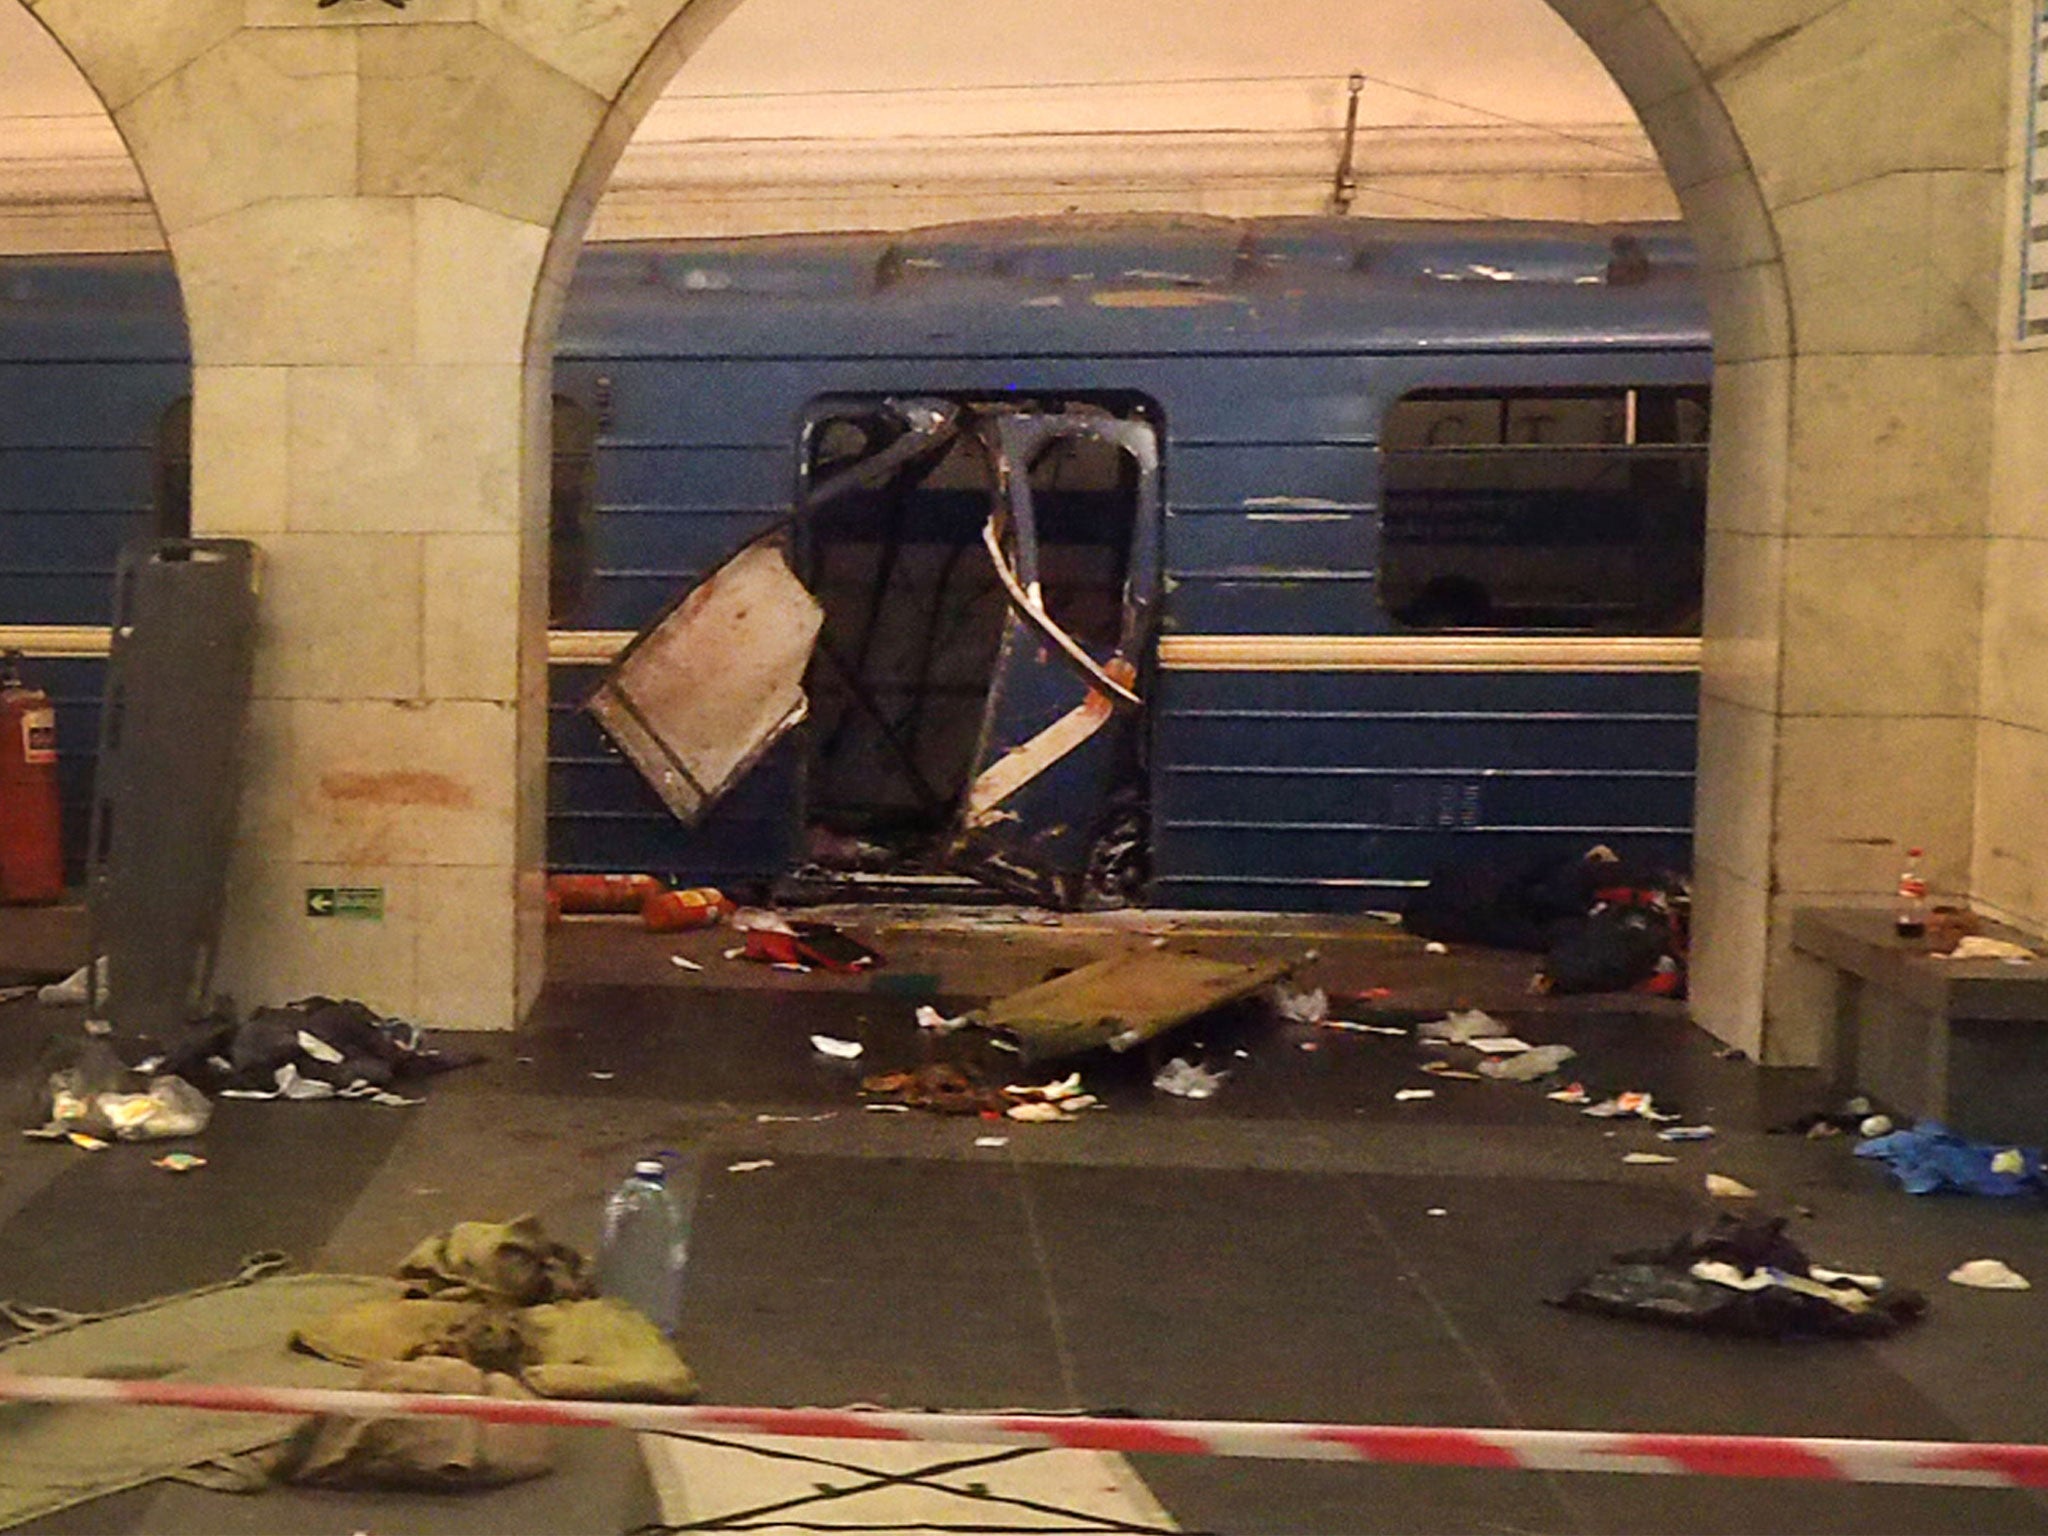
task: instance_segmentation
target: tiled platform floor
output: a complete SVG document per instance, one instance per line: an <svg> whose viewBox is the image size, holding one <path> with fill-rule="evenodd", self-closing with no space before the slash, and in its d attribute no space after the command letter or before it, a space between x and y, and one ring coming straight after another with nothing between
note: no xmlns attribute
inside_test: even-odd
<svg viewBox="0 0 2048 1536"><path fill-rule="evenodd" d="M1526 998L1520 957L1425 954L1412 942L1366 926L1291 933L1187 923L1168 940L1225 953L1315 947L1309 980L1396 991L1382 1006L1489 1005L1529 1038L1576 1044L1589 1087L1646 1089L1723 1132L1666 1167L1626 1167L1623 1153L1655 1146L1650 1126L1593 1122L1525 1087L1429 1079L1407 1040L1316 1034L1253 1014L1207 1022L1173 1042L1233 1071L1218 1098L1192 1103L1154 1094L1138 1058L1088 1064L1086 1077L1112 1107L1075 1125L1033 1126L862 1112L857 1073L917 1059L916 1002L952 1006L1113 944L1151 942L1144 923L936 932L874 924L892 966L876 978L790 977L721 961L716 933L665 942L617 925L575 925L556 934L551 988L526 1032L478 1039L493 1060L435 1083L422 1107L223 1103L204 1141L209 1168L172 1181L132 1147L92 1156L9 1139L0 1145L0 1296L92 1309L218 1279L247 1251L279 1246L322 1268L382 1270L418 1237L457 1219L535 1210L564 1237L589 1243L603 1193L641 1148L674 1148L695 1167L695 1231L683 1345L714 1399L733 1402L1116 1410L1165 1415L2022 1440L2048 1439L2048 1291L1987 1295L1943 1283L1958 1261L1997 1255L2048 1286L2048 1215L2037 1206L1903 1197L1842 1144L1763 1135L1764 1127L1814 1105L1811 1080L1727 1060L1671 1006ZM1514 1531L2048 1531L2048 1511L2020 1494L1143 1458L1134 1471L1179 1528L1225 1532ZM1922 1327L1887 1343L1791 1346L1718 1341L1560 1313L1542 1301L1615 1249L1663 1240L1709 1214L1699 1181L1711 1169L1758 1185L1817 1258L1881 1271L1933 1295ZM167 1485L106 1499L37 1526L46 1532L626 1531L658 1515L631 1439L592 1434L549 1479L469 1500L275 1493L240 1499ZM50 1010L0 1008L0 1069L21 1080L53 1023ZM850 1069L809 1050L813 1031L863 1039L867 1057ZM1403 1086L1434 1086L1434 1101L1395 1104ZM966 1528L952 1505L932 1512L937 1528ZM736 1175L727 1164L760 1157L775 1167ZM702 957L703 974L672 966L676 951Z"/></svg>

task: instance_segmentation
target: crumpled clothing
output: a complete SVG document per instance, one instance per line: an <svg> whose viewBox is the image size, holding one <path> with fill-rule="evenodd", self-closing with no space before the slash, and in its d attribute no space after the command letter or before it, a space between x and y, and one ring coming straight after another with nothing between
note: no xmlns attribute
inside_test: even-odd
<svg viewBox="0 0 2048 1536"><path fill-rule="evenodd" d="M333 1488L453 1490L494 1487L542 1475L552 1469L551 1433L547 1426L496 1423L456 1418L363 1418L322 1416L308 1423L283 1453L278 1472L291 1483ZM534 1394L509 1375L486 1372L458 1358L429 1358L366 1363L355 1386L362 1391L470 1395L530 1401Z"/></svg>
<svg viewBox="0 0 2048 1536"><path fill-rule="evenodd" d="M427 1045L419 1028L408 1021L378 1015L362 1002L315 996L256 1011L244 1024L220 1019L182 1039L165 1059L164 1069L212 1091L229 1089L272 1096L282 1091L284 1069L309 1090L286 1097L345 1096L359 1084L385 1091L395 1080L426 1076L483 1060L479 1054L456 1055Z"/></svg>
<svg viewBox="0 0 2048 1536"><path fill-rule="evenodd" d="M693 1375L661 1332L633 1306L615 1298L594 1297L590 1264L583 1254L547 1237L533 1216L522 1216L508 1223L465 1222L419 1244L397 1269L403 1296L352 1305L294 1333L293 1344L306 1351L345 1364L447 1357L483 1370L514 1377L542 1396L687 1402L697 1391Z"/></svg>
<svg viewBox="0 0 2048 1536"><path fill-rule="evenodd" d="M1808 1337L1881 1338L1925 1314L1926 1298L1915 1291L1887 1286L1881 1277L1813 1269L1803 1251L1785 1235L1785 1219L1747 1220L1724 1215L1709 1229L1682 1237L1665 1248L1619 1253L1609 1265L1586 1277L1553 1304L1568 1309L1731 1335L1782 1339Z"/></svg>
<svg viewBox="0 0 2048 1536"><path fill-rule="evenodd" d="M1935 1122L1923 1121L1916 1127L1867 1140L1855 1147L1856 1156L1884 1161L1904 1192L1917 1195L1953 1190L1997 1198L2009 1198L2034 1193L2042 1187L2042 1161L2038 1149L1971 1142Z"/></svg>
<svg viewBox="0 0 2048 1536"><path fill-rule="evenodd" d="M522 1215L509 1222L464 1222L417 1245L395 1271L411 1297L453 1301L480 1301L521 1307L593 1296L595 1288L588 1260L577 1250L548 1238L533 1215Z"/></svg>
<svg viewBox="0 0 2048 1536"><path fill-rule="evenodd" d="M695 1378L664 1335L633 1306L614 1297L541 1304L521 1309L481 1302L410 1299L373 1300L349 1307L293 1334L295 1347L342 1364L358 1365L380 1360L457 1359L479 1369L515 1377L544 1397L669 1402L688 1401L696 1394Z"/></svg>

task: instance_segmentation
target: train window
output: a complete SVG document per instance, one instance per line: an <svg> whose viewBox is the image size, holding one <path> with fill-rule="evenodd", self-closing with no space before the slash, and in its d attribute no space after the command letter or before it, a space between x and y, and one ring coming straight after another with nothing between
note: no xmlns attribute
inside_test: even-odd
<svg viewBox="0 0 2048 1536"><path fill-rule="evenodd" d="M192 462L191 433L192 401L189 395L174 400L165 410L158 425L153 478L153 531L159 539L186 539L192 535Z"/></svg>
<svg viewBox="0 0 2048 1536"><path fill-rule="evenodd" d="M1410 629L1533 630L1603 634L1697 633L1702 589L1709 398L1706 388L1583 389L1420 392L1394 403L1382 423L1380 601L1397 624Z"/></svg>

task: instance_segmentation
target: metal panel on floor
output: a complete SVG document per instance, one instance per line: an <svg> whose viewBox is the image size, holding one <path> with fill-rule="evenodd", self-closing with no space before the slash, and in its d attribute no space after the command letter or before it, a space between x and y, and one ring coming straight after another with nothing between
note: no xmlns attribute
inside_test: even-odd
<svg viewBox="0 0 2048 1536"><path fill-rule="evenodd" d="M92 1014L133 1032L173 1030L204 1010L220 930L235 817L240 742L248 710L256 628L254 546L242 540L138 540L123 549L116 576L114 623L90 823L88 889L93 955L106 958L105 975L95 981Z"/></svg>

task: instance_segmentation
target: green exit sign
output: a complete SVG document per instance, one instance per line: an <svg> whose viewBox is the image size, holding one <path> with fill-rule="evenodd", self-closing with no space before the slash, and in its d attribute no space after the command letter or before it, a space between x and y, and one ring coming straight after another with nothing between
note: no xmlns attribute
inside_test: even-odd
<svg viewBox="0 0 2048 1536"><path fill-rule="evenodd" d="M314 918L339 918L379 921L384 917L384 889L380 887L353 888L341 887L308 887L305 892L305 915Z"/></svg>

